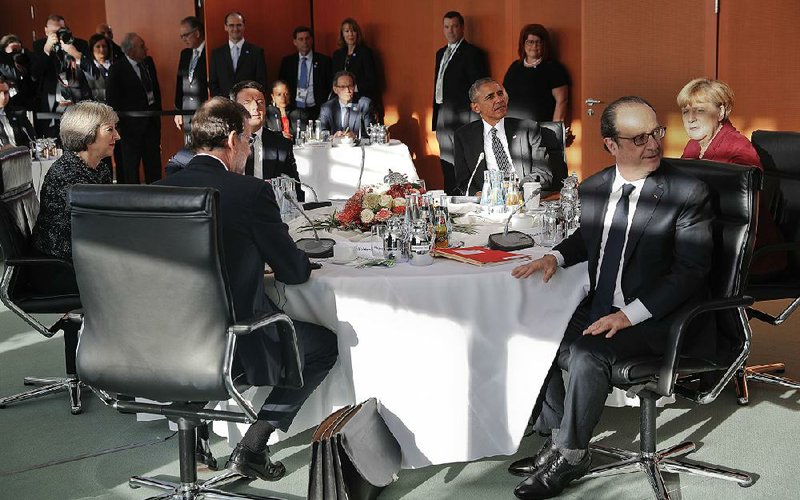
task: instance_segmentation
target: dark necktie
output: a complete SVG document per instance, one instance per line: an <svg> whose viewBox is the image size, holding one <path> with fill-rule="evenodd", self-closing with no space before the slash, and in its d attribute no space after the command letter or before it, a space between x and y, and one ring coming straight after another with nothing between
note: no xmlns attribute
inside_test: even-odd
<svg viewBox="0 0 800 500"><path fill-rule="evenodd" d="M151 78L144 62L138 63L138 65L140 72L141 80L145 90L148 94L153 92L153 87Z"/></svg>
<svg viewBox="0 0 800 500"><path fill-rule="evenodd" d="M351 114L351 107L349 104L345 109L344 119L343 126L343 130L345 130L349 129Z"/></svg>
<svg viewBox="0 0 800 500"><path fill-rule="evenodd" d="M606 242L599 274L591 307L589 320L590 324L600 318L610 313L612 309L617 277L622 258L622 254L625 242L629 211L629 197L634 189L633 184L623 184L622 189L622 195L616 205Z"/></svg>
<svg viewBox="0 0 800 500"><path fill-rule="evenodd" d="M250 154L248 157L245 167L245 175L254 176L254 162L255 158L254 151L255 140L256 134L252 134L251 139L250 150Z"/></svg>
<svg viewBox="0 0 800 500"><path fill-rule="evenodd" d="M512 172L511 165L500 140L497 136L497 129L493 126L491 129L491 134L492 150L496 160L499 169L505 176L509 176Z"/></svg>

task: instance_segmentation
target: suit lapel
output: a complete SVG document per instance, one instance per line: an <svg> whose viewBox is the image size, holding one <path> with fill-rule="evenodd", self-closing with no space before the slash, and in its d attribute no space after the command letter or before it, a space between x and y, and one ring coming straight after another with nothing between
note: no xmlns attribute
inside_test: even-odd
<svg viewBox="0 0 800 500"><path fill-rule="evenodd" d="M588 226L585 230L582 222L581 229L589 243L588 247L589 255L599 259L599 249L602 237L603 229L603 221L608 204L610 194L615 175L615 168L609 168L603 175L603 177L596 189L592 190L594 196L587 196L581 199L581 213L589 214L587 222Z"/></svg>
<svg viewBox="0 0 800 500"><path fill-rule="evenodd" d="M634 250L645 228L650 222L663 194L664 186L664 180L662 174L657 171L647 178L642 189L642 193L639 197L634 215L628 235L623 263L623 269L627 265Z"/></svg>
<svg viewBox="0 0 800 500"><path fill-rule="evenodd" d="M517 124L512 120L506 119L504 123L505 132L509 148L509 152L511 156L510 160L515 169L520 173L522 173L521 177L525 176L523 165L517 164L521 158L521 135L517 129Z"/></svg>

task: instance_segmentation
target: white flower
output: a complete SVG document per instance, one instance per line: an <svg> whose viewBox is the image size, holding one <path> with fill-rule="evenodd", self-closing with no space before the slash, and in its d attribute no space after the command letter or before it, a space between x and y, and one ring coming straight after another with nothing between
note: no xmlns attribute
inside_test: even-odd
<svg viewBox="0 0 800 500"><path fill-rule="evenodd" d="M360 216L362 223L368 224L374 219L375 215L373 211L369 209L365 209L361 211Z"/></svg>
<svg viewBox="0 0 800 500"><path fill-rule="evenodd" d="M379 205L382 207L387 208L391 207L392 205L391 206L393 200L391 196L387 194L382 194L380 197Z"/></svg>
<svg viewBox="0 0 800 500"><path fill-rule="evenodd" d="M405 206L405 199L401 197L396 197L398 198L394 198L393 202L395 207L404 206Z"/></svg>
<svg viewBox="0 0 800 500"><path fill-rule="evenodd" d="M372 210L378 210L381 199L381 195L374 193L369 193L364 196L364 198L362 203L362 207Z"/></svg>

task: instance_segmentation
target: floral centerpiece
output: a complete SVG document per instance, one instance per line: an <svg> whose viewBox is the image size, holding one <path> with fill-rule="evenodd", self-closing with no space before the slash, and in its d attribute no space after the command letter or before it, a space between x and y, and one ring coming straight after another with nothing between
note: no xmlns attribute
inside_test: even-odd
<svg viewBox="0 0 800 500"><path fill-rule="evenodd" d="M392 184L378 184L358 189L346 202L341 212L334 212L331 218L336 227L347 230L369 231L372 225L385 222L394 215L404 216L405 210L405 195L412 193L424 193L424 188L419 184L411 182L403 182Z"/></svg>

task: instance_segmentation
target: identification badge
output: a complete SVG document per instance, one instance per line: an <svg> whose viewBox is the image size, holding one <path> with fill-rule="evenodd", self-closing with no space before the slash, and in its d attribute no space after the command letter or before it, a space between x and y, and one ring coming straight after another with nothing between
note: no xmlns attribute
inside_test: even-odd
<svg viewBox="0 0 800 500"><path fill-rule="evenodd" d="M305 102L307 98L308 93L308 89L306 88L298 88L297 91L296 96L296 100L298 101Z"/></svg>

